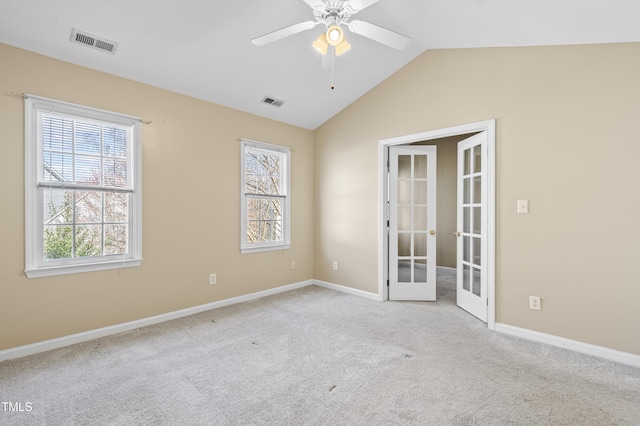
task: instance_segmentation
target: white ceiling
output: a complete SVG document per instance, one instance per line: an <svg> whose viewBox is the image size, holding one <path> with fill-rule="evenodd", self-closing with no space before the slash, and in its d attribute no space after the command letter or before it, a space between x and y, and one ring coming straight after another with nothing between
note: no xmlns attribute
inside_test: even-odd
<svg viewBox="0 0 640 426"><path fill-rule="evenodd" d="M349 32L345 33L353 49L335 60L334 75L335 90L331 90L332 72L330 63L311 48L311 44L323 30L321 26L263 47L253 46L251 39L277 29L313 18L312 10L301 0L100 0L0 0L0 42L261 116L309 129L315 129L424 51L431 49L599 43L640 41L640 0L382 0L359 13L354 17L409 36L413 40L405 50L398 51ZM72 27L120 44L114 55L69 42ZM265 95L283 100L285 104L279 108L260 103Z"/></svg>

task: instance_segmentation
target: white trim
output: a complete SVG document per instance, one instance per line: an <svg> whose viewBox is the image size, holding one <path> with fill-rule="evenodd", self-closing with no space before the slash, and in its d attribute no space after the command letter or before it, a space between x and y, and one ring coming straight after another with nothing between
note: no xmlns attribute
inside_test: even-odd
<svg viewBox="0 0 640 426"><path fill-rule="evenodd" d="M141 122L141 118L136 116L126 114L77 104L39 96L26 93L22 96L26 99L32 99L39 105L37 109L53 109L57 112L62 112L73 115L80 116L90 119L96 119L104 122L104 115L115 116L119 117L118 119L110 118L113 122L125 125L130 125L134 122Z"/></svg>
<svg viewBox="0 0 640 426"><path fill-rule="evenodd" d="M240 250L241 254L245 254L279 250L286 250L290 248L291 244L291 151L289 147L275 145L256 141L244 138L240 138L240 153L240 188L241 192L240 203ZM282 198L284 206L283 219L283 240L279 242L275 241L255 243L247 243L247 195L245 192L245 168L246 164L245 155L247 148L266 152L279 154L284 157L284 163L282 166L284 172L282 178L284 181L284 195Z"/></svg>
<svg viewBox="0 0 640 426"><path fill-rule="evenodd" d="M386 229L386 202L387 196L386 173L386 168L388 157L387 148L394 145L405 144L483 131L487 131L489 152L488 157L488 183L489 187L488 200L488 230L487 237L489 250L488 279L488 304L487 327L491 330L495 329L495 240L496 236L495 219L496 202L495 197L496 186L495 173L496 169L495 156L495 118L484 121L397 137L380 140L378 152L379 162L379 187L378 192L379 214L378 222L379 226L378 246L379 260L378 270L379 280L379 294L382 295L382 300L388 300L388 289L386 282L388 275L388 267L385 260L388 256L388 239Z"/></svg>
<svg viewBox="0 0 640 426"><path fill-rule="evenodd" d="M25 154L25 275L30 278L139 266L142 261L142 160L140 118L128 115L41 97L24 94ZM39 188L44 187L59 187L60 185L42 185L42 141L40 135L42 112L67 115L89 121L96 120L102 123L111 123L126 127L130 132L131 142L128 146L127 163L127 170L133 170L132 174L127 177L128 183L126 188L117 188L116 192L126 192L130 194L129 217L128 254L120 256L99 256L83 259L79 258L52 260L45 261L43 253L43 196ZM112 188L103 186L84 186L72 184L73 189L89 188L111 192Z"/></svg>
<svg viewBox="0 0 640 426"><path fill-rule="evenodd" d="M595 345L535 331L496 322L495 331L524 339L554 346L616 362L640 368L640 356L633 354Z"/></svg>
<svg viewBox="0 0 640 426"><path fill-rule="evenodd" d="M36 278L77 273L90 272L99 270L122 269L120 268L136 267L141 265L143 259L118 259L120 260L107 261L96 263L92 263L47 267L43 267L32 269L25 269L26 278Z"/></svg>
<svg viewBox="0 0 640 426"><path fill-rule="evenodd" d="M101 328L35 343L0 351L0 362L5 360L23 357L87 341L136 329L143 327L168 321L227 306L245 302L313 285L313 280L308 280L271 289L227 299L167 313L106 327Z"/></svg>
<svg viewBox="0 0 640 426"><path fill-rule="evenodd" d="M332 290L356 296L365 298L376 301L383 301L383 300L380 294L373 293L340 285L327 282L319 280L313 280L313 284L322 287Z"/></svg>

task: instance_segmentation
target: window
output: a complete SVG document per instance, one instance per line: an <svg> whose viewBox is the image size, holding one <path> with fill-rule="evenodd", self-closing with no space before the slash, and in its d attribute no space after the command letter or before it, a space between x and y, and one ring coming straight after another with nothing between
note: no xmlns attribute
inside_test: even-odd
<svg viewBox="0 0 640 426"><path fill-rule="evenodd" d="M25 122L26 274L29 278L141 265L141 212L139 118L132 117L38 97L27 95L25 99Z"/></svg>
<svg viewBox="0 0 640 426"><path fill-rule="evenodd" d="M260 251L286 249L290 247L290 217L289 176L290 150L286 148L243 139L241 155L241 174L242 178L241 187L241 253L248 253Z"/></svg>

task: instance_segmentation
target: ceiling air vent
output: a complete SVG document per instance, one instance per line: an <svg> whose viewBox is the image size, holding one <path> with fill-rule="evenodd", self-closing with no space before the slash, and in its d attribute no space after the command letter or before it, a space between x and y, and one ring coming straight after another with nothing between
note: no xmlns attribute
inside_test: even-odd
<svg viewBox="0 0 640 426"><path fill-rule="evenodd" d="M264 98L263 98L261 102L263 103L277 107L281 107L285 102L286 101L279 100L268 96Z"/></svg>
<svg viewBox="0 0 640 426"><path fill-rule="evenodd" d="M81 44L87 46L109 53L114 54L118 46L118 43L111 41L74 29L72 29L71 36L70 40L75 43Z"/></svg>

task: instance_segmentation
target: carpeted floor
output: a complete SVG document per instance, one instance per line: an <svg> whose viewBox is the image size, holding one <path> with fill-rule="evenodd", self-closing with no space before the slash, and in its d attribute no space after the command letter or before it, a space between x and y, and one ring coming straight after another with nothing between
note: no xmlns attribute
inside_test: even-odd
<svg viewBox="0 0 640 426"><path fill-rule="evenodd" d="M0 401L28 404L30 411L16 412L0 409L0 424L5 425L581 425L640 425L640 370L580 354L522 340L488 331L485 325L455 306L455 283L450 270L438 270L438 302L377 302L313 286L41 354L0 363Z"/></svg>

